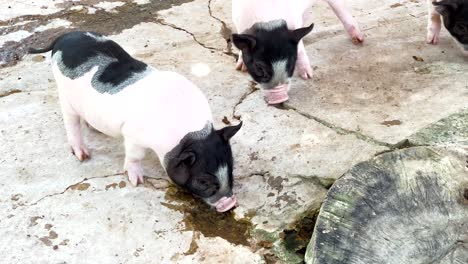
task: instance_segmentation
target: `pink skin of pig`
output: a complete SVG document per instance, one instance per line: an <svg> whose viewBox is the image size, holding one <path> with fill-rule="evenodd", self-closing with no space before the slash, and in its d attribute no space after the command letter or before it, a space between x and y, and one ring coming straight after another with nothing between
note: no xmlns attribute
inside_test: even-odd
<svg viewBox="0 0 468 264"><path fill-rule="evenodd" d="M292 1L284 0L233 0L232 9L232 18L238 33L243 32L257 22L266 22L278 19L284 19L287 23L289 29L293 30L305 26L303 19L306 15L306 13L311 7L314 1L312 0L296 0ZM346 5L344 0L323 0L327 2L342 23L354 43L360 43L364 41L364 35L360 30L357 22L350 12ZM312 77L312 70L302 39L298 46L298 55L296 65L296 71L299 76L304 79L308 79ZM240 53L236 69L246 71L246 68L242 60L242 56Z"/></svg>

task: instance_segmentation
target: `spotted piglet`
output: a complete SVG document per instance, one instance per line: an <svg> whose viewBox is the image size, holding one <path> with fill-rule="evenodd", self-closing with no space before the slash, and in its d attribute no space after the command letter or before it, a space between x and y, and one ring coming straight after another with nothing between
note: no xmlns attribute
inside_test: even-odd
<svg viewBox="0 0 468 264"><path fill-rule="evenodd" d="M52 70L57 84L61 108L69 143L75 156L81 161L89 158L90 154L84 143L79 122L83 120L102 133L116 137L123 136L125 148L125 169L131 182L135 185L143 182L142 160L147 149L155 151L167 173L173 182L200 198L220 212L226 211L234 207L237 202L232 190L233 184L233 160L229 140L240 129L241 125L225 127L219 130L214 129L210 107L204 95L193 83L175 72L160 71L132 57L113 41L97 33L77 31L65 34L57 38L49 47L42 49L31 49L30 53L40 53L52 50Z"/></svg>
<svg viewBox="0 0 468 264"><path fill-rule="evenodd" d="M232 34L232 42L240 51L237 67L238 70L248 71L252 78L261 85L265 93L267 102L271 104L277 104L287 101L290 80L295 70L304 80L312 77L312 69L302 39L306 35L313 29L313 24L304 27L304 18L314 0L232 0L232 17L238 34ZM343 0L326 0L345 27L353 42L358 43L363 41L364 37L356 21L346 7Z"/></svg>
<svg viewBox="0 0 468 264"><path fill-rule="evenodd" d="M461 46L464 53L468 55L468 0L445 0L439 1L427 0L428 8L427 42L430 44L438 44L442 23L441 16L443 19L443 23L445 27L452 36Z"/></svg>

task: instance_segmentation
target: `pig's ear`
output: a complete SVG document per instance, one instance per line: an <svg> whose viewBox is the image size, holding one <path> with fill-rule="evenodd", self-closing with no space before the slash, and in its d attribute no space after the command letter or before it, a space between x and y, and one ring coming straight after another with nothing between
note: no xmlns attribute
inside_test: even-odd
<svg viewBox="0 0 468 264"><path fill-rule="evenodd" d="M244 52L253 50L256 44L256 40L254 36L249 35L245 34L232 34L231 39L235 46L240 50Z"/></svg>
<svg viewBox="0 0 468 264"><path fill-rule="evenodd" d="M313 30L314 25L313 22L310 26L297 29L291 31L290 39L296 43L297 43L305 36Z"/></svg>
<svg viewBox="0 0 468 264"><path fill-rule="evenodd" d="M451 1L444 0L439 2L434 2L432 3L435 7L436 12L443 16L447 16L458 8L458 4Z"/></svg>
<svg viewBox="0 0 468 264"><path fill-rule="evenodd" d="M221 129L216 132L226 141L228 141L238 132L242 125L242 123L241 121L238 125L234 126L228 126Z"/></svg>
<svg viewBox="0 0 468 264"><path fill-rule="evenodd" d="M196 160L196 156L195 153L188 151L183 151L176 159L175 163L176 165L168 170L168 173L171 178L175 183L179 185L183 185L189 180L190 176L189 168L193 166Z"/></svg>

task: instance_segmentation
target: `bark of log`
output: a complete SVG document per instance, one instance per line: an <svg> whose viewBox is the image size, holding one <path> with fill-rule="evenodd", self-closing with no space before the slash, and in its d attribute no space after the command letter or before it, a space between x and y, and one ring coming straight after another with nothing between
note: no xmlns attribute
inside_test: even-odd
<svg viewBox="0 0 468 264"><path fill-rule="evenodd" d="M320 211L311 240L306 253L306 263L323 264L360 264L367 263L372 264L385 263L391 264L468 263L468 169L467 152L461 149L453 149L429 147L415 147L381 155L372 160L358 164L336 182L329 191Z"/></svg>

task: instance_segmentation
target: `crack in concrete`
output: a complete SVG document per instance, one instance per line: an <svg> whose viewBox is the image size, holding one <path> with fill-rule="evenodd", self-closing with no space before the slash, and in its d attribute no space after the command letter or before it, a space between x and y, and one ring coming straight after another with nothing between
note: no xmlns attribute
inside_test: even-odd
<svg viewBox="0 0 468 264"><path fill-rule="evenodd" d="M337 133L341 135L353 135L362 140L373 144L389 148L390 149L378 153L375 155L395 150L396 149L402 149L415 146L415 145L410 143L407 139L401 141L395 144L392 144L381 141L353 130L351 130L339 127L331 123L311 115L296 108L286 103L284 103L276 108L283 110L291 110L304 117L308 119L313 120L333 130ZM233 119L240 116L236 115L237 107L243 103L246 98L260 89L256 87L257 83L251 81L249 86L250 90L243 94L239 100L235 105L233 109L232 115Z"/></svg>
<svg viewBox="0 0 468 264"><path fill-rule="evenodd" d="M232 51L232 43L231 39L232 31L223 20L213 15L212 9L211 8L211 4L212 0L208 0L208 10L209 16L221 23L221 29L220 33L223 38L226 42L226 49L222 51L223 53L232 57L237 61L239 56L239 55L233 52Z"/></svg>
<svg viewBox="0 0 468 264"><path fill-rule="evenodd" d="M255 86L258 84L252 81L251 81L249 86L249 90L243 94L235 105L234 105L232 113L232 117L235 119L239 119L240 121L241 116L235 114L238 106L243 103L246 98L257 91L261 89Z"/></svg>
<svg viewBox="0 0 468 264"><path fill-rule="evenodd" d="M104 178L112 177L116 176L120 176L124 175L123 171L118 173L108 175L100 176L89 178L85 178L82 180L76 183L72 184L68 186L62 191L60 192L47 195L41 198L35 202L30 204L26 204L25 206L32 206L36 205L43 200L47 198L63 194L69 190L73 187L85 182L93 179Z"/></svg>
<svg viewBox="0 0 468 264"><path fill-rule="evenodd" d="M14 94L18 93L22 93L23 91L18 89L14 89L3 93L0 93L0 98L6 97L11 95Z"/></svg>
<svg viewBox="0 0 468 264"><path fill-rule="evenodd" d="M209 0L208 3L208 7L209 15L213 18L221 23L223 28L227 28L227 27L226 23L217 17L214 16L211 9L211 4L212 0Z"/></svg>
<svg viewBox="0 0 468 264"><path fill-rule="evenodd" d="M341 135L353 135L362 140L376 145L387 147L391 149L395 149L395 145L399 144L392 144L377 140L377 139L371 137L360 133L356 131L343 128L337 126L329 122L319 118L311 115L296 108L288 104L284 104L282 108L279 109L286 110L291 110L295 112L308 119L313 120L333 130L337 133Z"/></svg>
<svg viewBox="0 0 468 264"><path fill-rule="evenodd" d="M427 147L432 145L426 144L416 144L412 142L408 139L404 139L404 140L392 145L393 146L389 149L378 152L375 155L374 153L374 157L380 156L380 155L392 152L396 150L399 150L414 147L420 147L425 146Z"/></svg>
<svg viewBox="0 0 468 264"><path fill-rule="evenodd" d="M258 172L253 172L247 175L240 177L235 177L239 180L241 180L249 178L256 176L261 176L265 181L265 176L270 175L270 172L268 171L256 171Z"/></svg>
<svg viewBox="0 0 468 264"><path fill-rule="evenodd" d="M157 19L156 22L157 23L161 25L170 27L176 30L182 31L188 34L192 37L194 41L202 47L209 50L214 51L220 51L219 49L212 47L208 46L197 39L197 38L194 33L191 32L183 28L177 26L173 24L167 22L162 19Z"/></svg>
<svg viewBox="0 0 468 264"><path fill-rule="evenodd" d="M295 174L293 175L289 175L288 177L301 179L299 181L295 183L288 186L289 187L293 187L298 185L304 182L308 182L314 184L314 185L322 187L327 190L331 188L331 187L337 179L334 178L320 177L316 175L307 175Z"/></svg>
<svg viewBox="0 0 468 264"><path fill-rule="evenodd" d="M362 140L369 143L389 148L373 155L376 156L396 150L419 146L428 146L426 145L420 145L412 143L408 139L404 139L394 144L384 142L376 139L370 136L365 135L357 131L347 129L339 127L329 122L309 114L298 109L288 104L284 104L280 109L285 110L291 110L295 112L308 119L313 120L333 130L337 133L341 135L353 135Z"/></svg>

